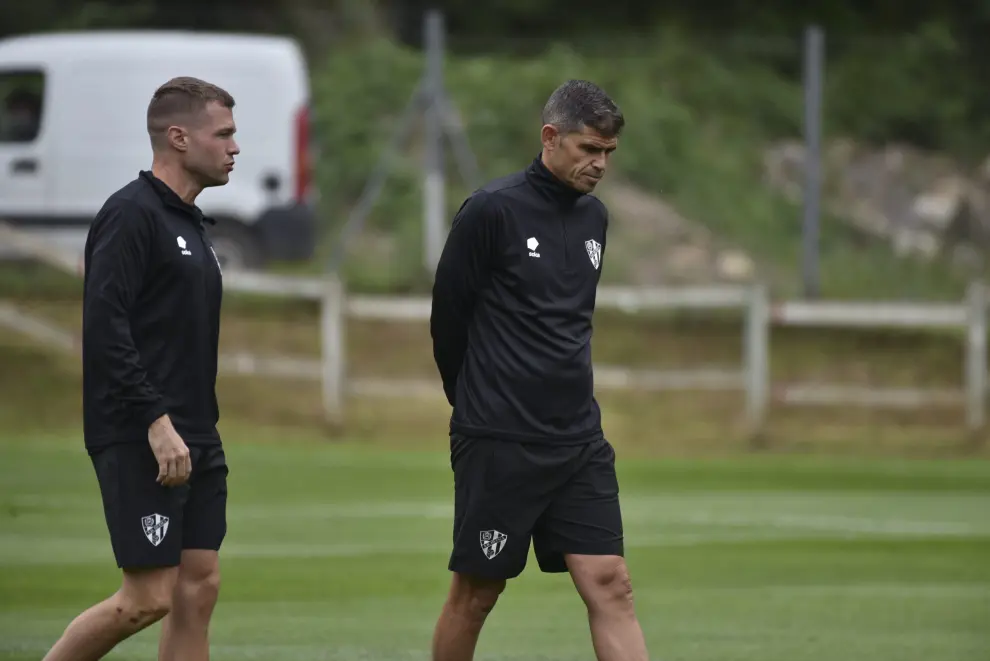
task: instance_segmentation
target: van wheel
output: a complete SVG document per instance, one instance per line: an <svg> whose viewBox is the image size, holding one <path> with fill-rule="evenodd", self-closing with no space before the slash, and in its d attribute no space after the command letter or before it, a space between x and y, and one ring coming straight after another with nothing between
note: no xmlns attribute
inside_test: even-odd
<svg viewBox="0 0 990 661"><path fill-rule="evenodd" d="M259 242L249 228L232 221L220 219L216 224L207 228L215 252L222 269L241 270L254 270L262 268L265 260Z"/></svg>

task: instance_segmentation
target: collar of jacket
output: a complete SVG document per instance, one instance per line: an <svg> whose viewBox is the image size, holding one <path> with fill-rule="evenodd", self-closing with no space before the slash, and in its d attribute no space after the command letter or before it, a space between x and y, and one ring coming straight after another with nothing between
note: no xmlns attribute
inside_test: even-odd
<svg viewBox="0 0 990 661"><path fill-rule="evenodd" d="M542 195L562 206L573 206L576 201L585 194L566 184L550 171L541 160L542 153L537 155L526 170L526 177L530 184Z"/></svg>
<svg viewBox="0 0 990 661"><path fill-rule="evenodd" d="M166 205L181 211L192 218L195 222L204 223L215 224L215 220L212 218L203 214L199 207L185 202L166 184L155 176L151 171L142 170L139 174L152 188L159 196Z"/></svg>

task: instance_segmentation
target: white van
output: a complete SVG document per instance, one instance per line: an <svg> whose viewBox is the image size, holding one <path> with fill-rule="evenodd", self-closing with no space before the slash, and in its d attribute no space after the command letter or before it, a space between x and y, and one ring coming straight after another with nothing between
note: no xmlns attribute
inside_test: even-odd
<svg viewBox="0 0 990 661"><path fill-rule="evenodd" d="M81 254L88 226L106 198L152 164L145 112L155 88L175 76L194 76L223 87L235 97L234 115L241 152L229 184L204 191L197 201L205 213L219 220L209 229L222 263L235 268L257 268L272 260L289 261L309 259L313 251L315 231L312 190L308 68L298 44L291 39L271 36L149 31L96 31L22 36L0 40L0 219L22 229L43 233L48 240Z"/></svg>

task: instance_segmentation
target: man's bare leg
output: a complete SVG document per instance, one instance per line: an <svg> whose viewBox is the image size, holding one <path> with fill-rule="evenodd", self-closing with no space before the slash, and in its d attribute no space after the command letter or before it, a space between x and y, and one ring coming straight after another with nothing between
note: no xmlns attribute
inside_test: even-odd
<svg viewBox="0 0 990 661"><path fill-rule="evenodd" d="M218 552L209 550L183 550L178 576L173 592L171 613L163 620L159 649L159 661L209 661L209 625L219 592L220 577Z"/></svg>
<svg viewBox="0 0 990 661"><path fill-rule="evenodd" d="M622 557L614 556L567 555L566 562L576 587L587 607L594 648L598 661L649 661L643 633L634 610L631 583L627 566Z"/></svg>
<svg viewBox="0 0 990 661"><path fill-rule="evenodd" d="M74 619L42 661L96 661L104 657L118 644L166 616L170 609L173 589L178 571L178 567L137 571L125 571L121 588L112 596L87 610Z"/></svg>
<svg viewBox="0 0 990 661"><path fill-rule="evenodd" d="M488 615L493 609L499 596L505 587L505 581L475 578L454 572L450 590L434 632L432 651L432 661L472 661L482 627Z"/></svg>

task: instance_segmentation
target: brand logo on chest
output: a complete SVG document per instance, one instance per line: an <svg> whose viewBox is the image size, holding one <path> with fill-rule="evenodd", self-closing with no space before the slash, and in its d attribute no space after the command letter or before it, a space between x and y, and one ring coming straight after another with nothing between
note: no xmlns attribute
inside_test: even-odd
<svg viewBox="0 0 990 661"><path fill-rule="evenodd" d="M534 237L527 238L526 244L529 251L529 256L535 258L539 258L540 254L536 251L539 245L539 241Z"/></svg>

